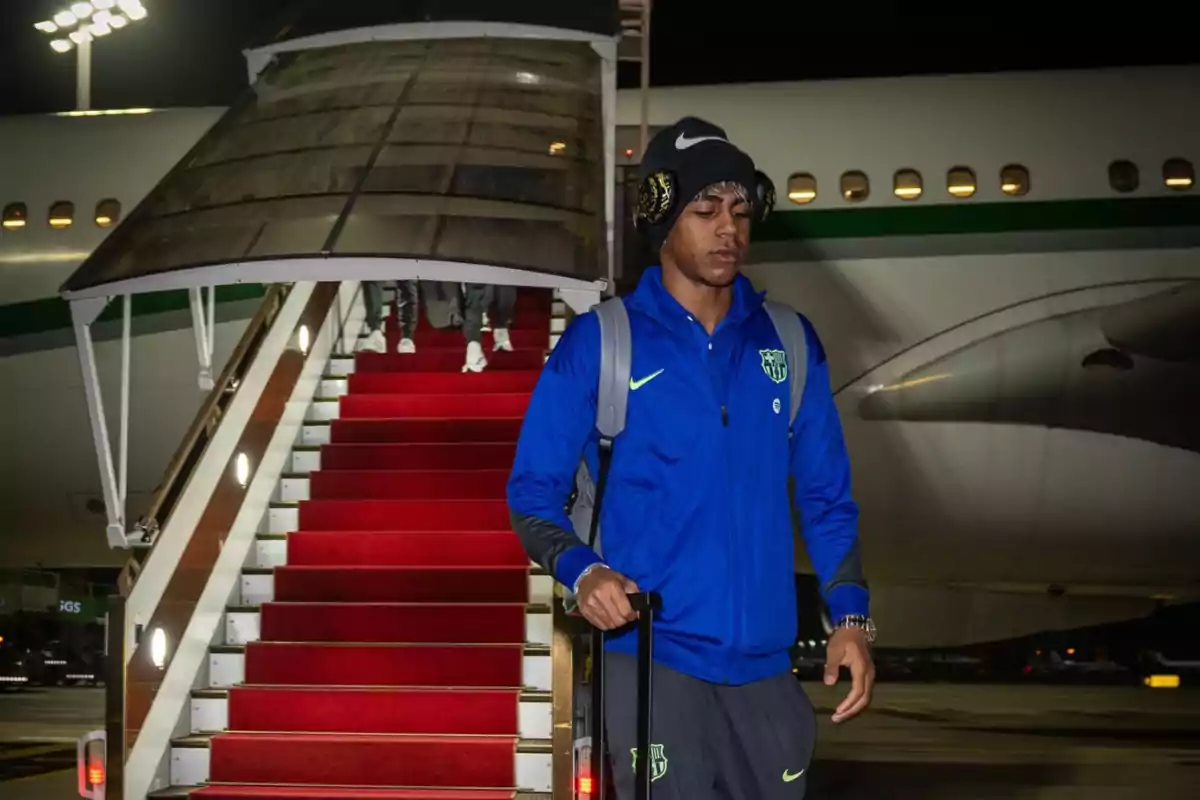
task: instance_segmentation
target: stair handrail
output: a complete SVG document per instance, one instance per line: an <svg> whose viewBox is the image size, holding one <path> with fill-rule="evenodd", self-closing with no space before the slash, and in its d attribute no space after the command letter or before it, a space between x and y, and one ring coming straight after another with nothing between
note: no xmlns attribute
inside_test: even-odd
<svg viewBox="0 0 1200 800"><path fill-rule="evenodd" d="M267 289L258 308L248 324L211 390L203 402L169 462L146 510L134 527L135 537L144 546L136 547L124 565L118 579L119 594L127 598L143 564L156 544L157 537L192 475L192 468L198 463L223 412L236 393L245 372L253 361L261 342L287 297L292 284L271 284Z"/></svg>

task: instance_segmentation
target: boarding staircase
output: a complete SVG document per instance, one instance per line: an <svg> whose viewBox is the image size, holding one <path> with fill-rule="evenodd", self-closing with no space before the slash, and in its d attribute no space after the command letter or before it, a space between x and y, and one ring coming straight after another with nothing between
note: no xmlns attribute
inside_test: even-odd
<svg viewBox="0 0 1200 800"><path fill-rule="evenodd" d="M527 404L543 365L570 318L621 285L630 193L615 170L615 61L638 63L648 86L649 0L618 0L615 36L583 28L528 39L501 25L487 35L447 29L426 44L389 25L385 36L318 30L247 51L254 87L66 283L106 501L108 543L132 553L108 612L106 726L80 741L80 795L97 800L164 798L299 800L583 800L592 796L585 678L586 624L564 613L560 587L528 559L510 525L504 490ZM188 290L206 397L140 521L125 519L131 296L139 291ZM466 373L462 332L434 328L422 312L414 353L400 354L393 315L385 353L355 352L364 331L363 279L411 278L520 286L509 352L494 352L485 332L486 370ZM108 303L123 295L125 316L119 448L110 442L90 327ZM213 378L214 284L264 283L267 295L219 375Z"/></svg>
<svg viewBox="0 0 1200 800"><path fill-rule="evenodd" d="M565 326L565 306L544 289L521 292L511 333L513 352L492 352L490 332L483 334L489 365L483 373L463 373L463 338L459 330L436 330L422 316L415 354L396 354L396 325L387 324L388 353L335 354L331 357L261 524L187 709L185 731L169 743L169 787L152 792L151 797L270 798L477 800L552 796L552 579L529 562L509 524L504 488L526 404L547 353Z"/></svg>

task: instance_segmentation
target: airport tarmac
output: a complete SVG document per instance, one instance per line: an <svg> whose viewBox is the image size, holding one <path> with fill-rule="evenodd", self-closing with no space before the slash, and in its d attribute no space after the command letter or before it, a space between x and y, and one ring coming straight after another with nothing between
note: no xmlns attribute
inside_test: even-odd
<svg viewBox="0 0 1200 800"><path fill-rule="evenodd" d="M878 685L871 711L857 720L835 726L828 718L847 688L805 683L805 688L820 714L819 740L807 799L816 800L923 798L930 800L990 800L1002 798L1049 800L1192 800L1200 783L1200 689L1156 690L1137 688L896 683ZM63 800L76 796L73 739L102 724L103 690L78 688L35 690L0 695L0 796L7 800Z"/></svg>

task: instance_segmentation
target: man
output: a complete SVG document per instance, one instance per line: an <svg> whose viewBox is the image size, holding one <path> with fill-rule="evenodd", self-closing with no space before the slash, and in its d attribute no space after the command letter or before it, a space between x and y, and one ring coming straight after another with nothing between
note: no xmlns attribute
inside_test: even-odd
<svg viewBox="0 0 1200 800"><path fill-rule="evenodd" d="M408 280L396 281L396 291L397 311L400 323L401 335L396 351L403 354L416 353L414 337L418 322L419 304L418 280ZM367 337L360 342L358 350L368 350L381 353L386 351L386 340L382 330L382 284L377 281L364 281L363 286L366 309L366 322L369 332Z"/></svg>
<svg viewBox="0 0 1200 800"><path fill-rule="evenodd" d="M858 558L856 505L850 496L850 470L820 341L803 316L808 371L799 412L789 421L788 384L777 357L787 350L750 281L738 272L747 248L752 217L764 209L752 160L728 141L722 128L688 117L653 137L640 168L639 229L661 258L661 266L649 268L626 303L633 348L626 427L615 439L602 509L602 556L581 542L587 531L573 531L566 511L581 453L592 476L599 474L595 422L601 341L595 312L577 316L549 357L531 399L507 489L513 524L529 555L575 593L582 615L607 632L607 722L618 800L633 797L637 639L627 592L658 591L664 604L655 621L652 756L655 800L800 798L804 794L815 735L814 709L791 672L790 650L797 636L791 501L800 511L804 537L836 629L828 639L825 683L834 684L843 665L851 672L852 687L833 715L834 723L850 718L868 706L874 675L869 648L874 632Z"/></svg>
<svg viewBox="0 0 1200 800"><path fill-rule="evenodd" d="M481 342L482 331L488 328L487 309L495 302L495 316L490 320L493 337L493 351L513 351L509 329L512 322L516 298L516 287L470 283L466 283L463 288L464 308L463 332L467 343L466 360L462 371L481 372L488 364Z"/></svg>

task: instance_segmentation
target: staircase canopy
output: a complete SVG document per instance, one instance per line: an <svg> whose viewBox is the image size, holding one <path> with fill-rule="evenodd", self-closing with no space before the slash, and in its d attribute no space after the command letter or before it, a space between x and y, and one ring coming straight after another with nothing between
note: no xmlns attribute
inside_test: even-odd
<svg viewBox="0 0 1200 800"><path fill-rule="evenodd" d="M368 258L485 265L545 273L592 284L606 276L605 132L601 58L589 42L482 35L466 38L369 40L277 53L248 90L62 287L68 298L173 287L154 278L184 272L193 286L226 282L234 263L238 281L268 282L313 278L313 259L323 260L321 279L358 278L352 265ZM316 3L296 31L330 25L336 3ZM306 265L307 273L289 278L288 262ZM223 266L218 280L204 270Z"/></svg>
<svg viewBox="0 0 1200 800"><path fill-rule="evenodd" d="M387 25L433 22L496 22L520 25L532 25L601 34L606 37L615 36L620 30L619 7L617 0L503 0L406 0L400 3L393 0L309 0L282 14L278 24L265 30L250 46L258 48L284 41L359 28L376 28Z"/></svg>

